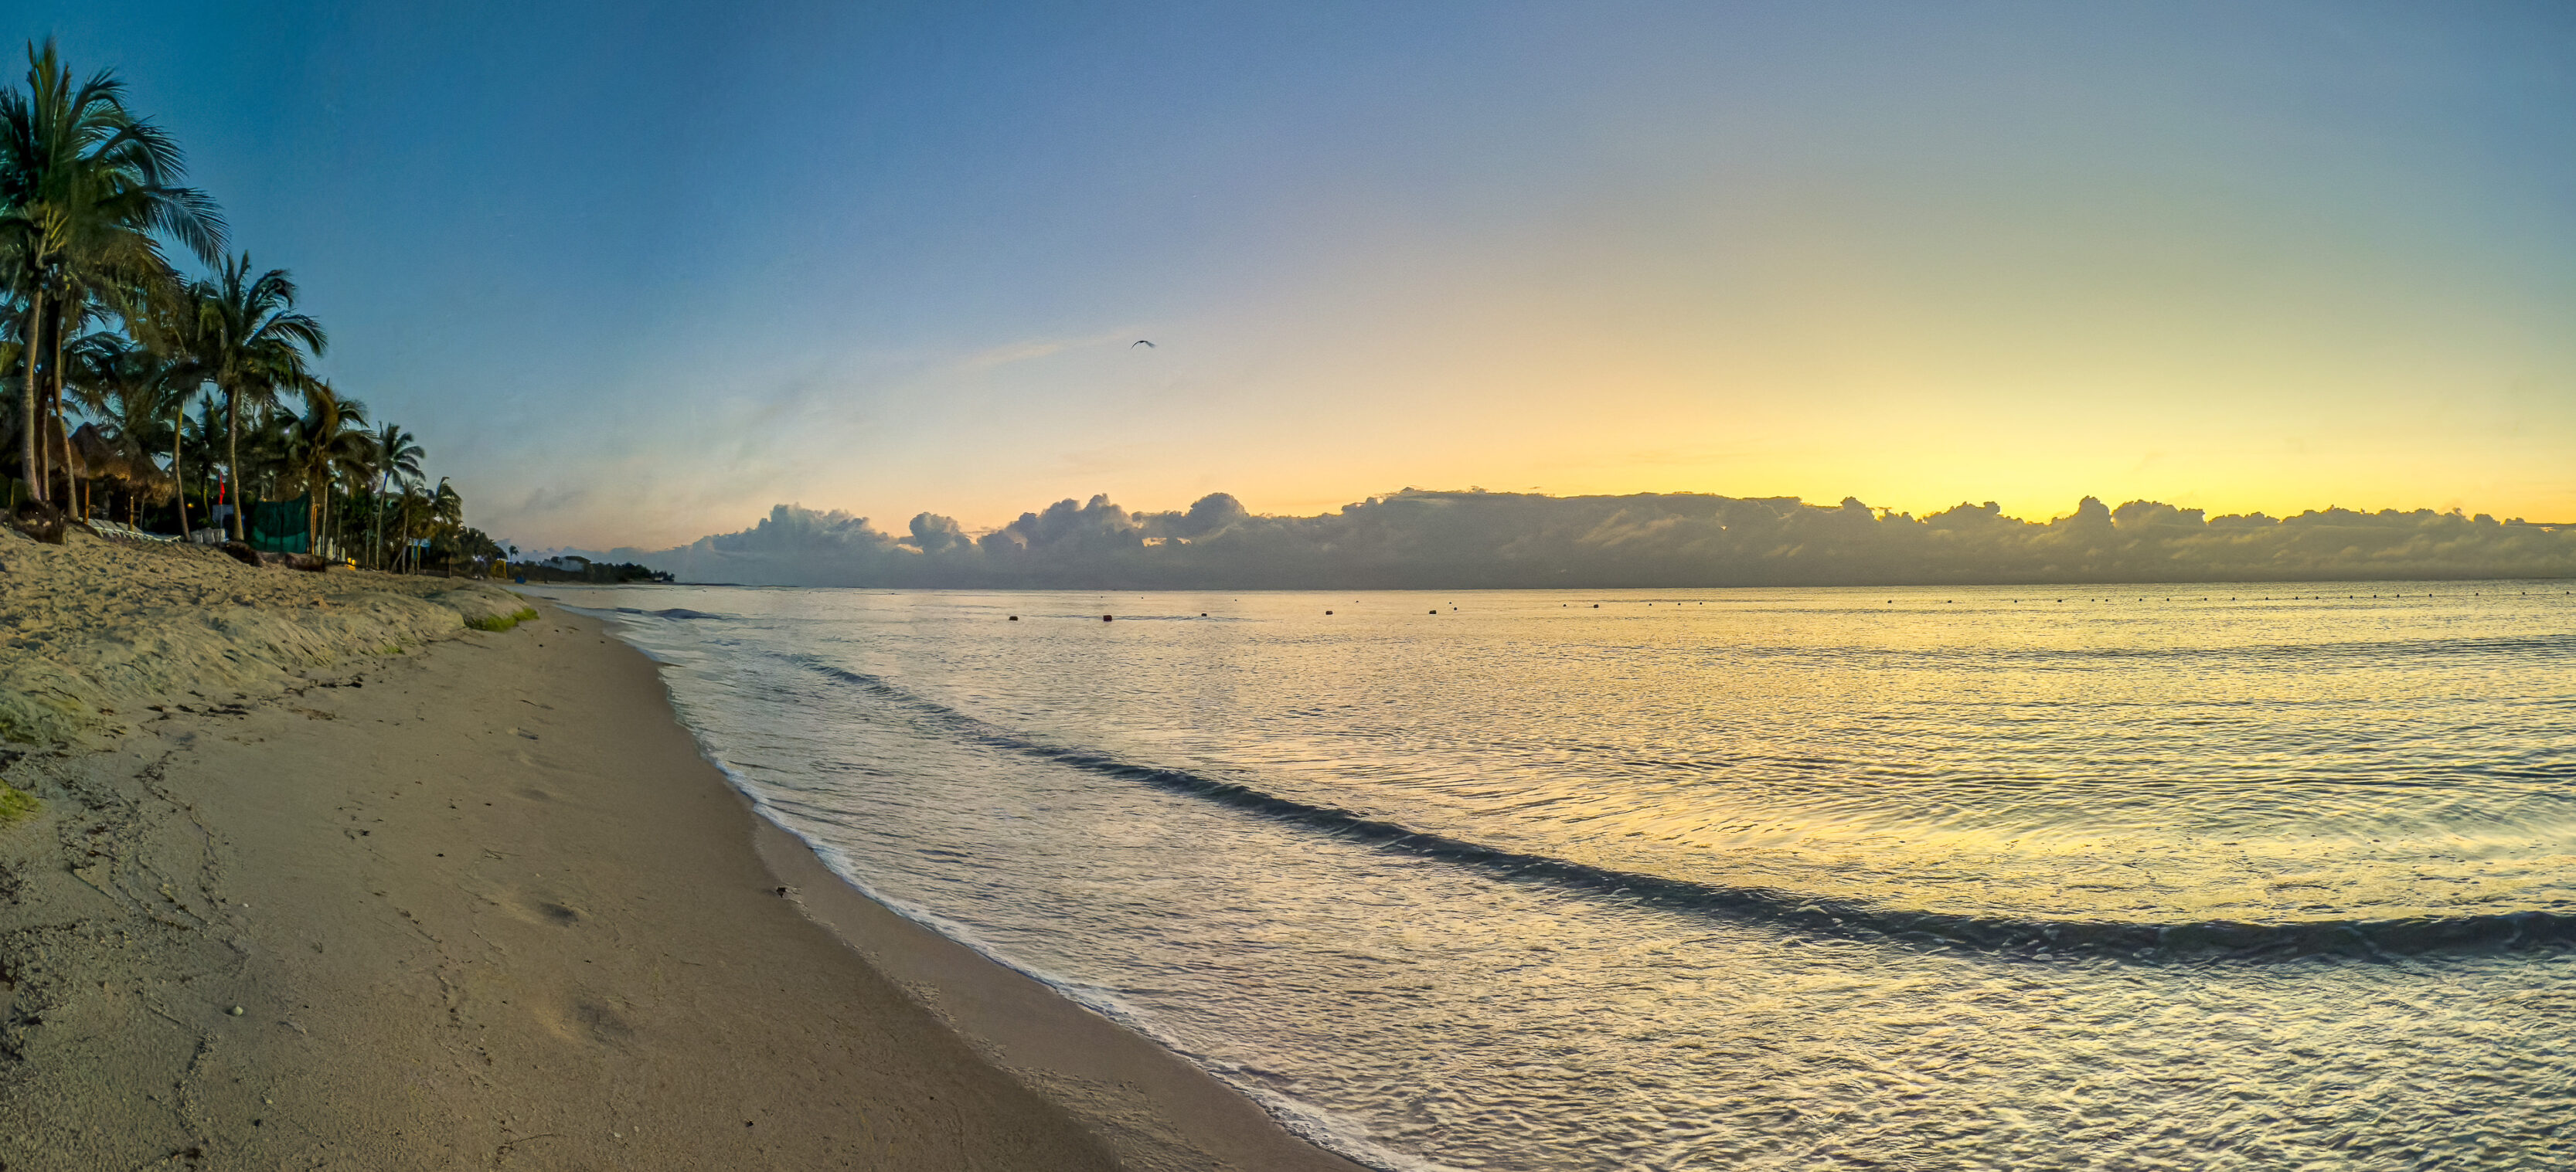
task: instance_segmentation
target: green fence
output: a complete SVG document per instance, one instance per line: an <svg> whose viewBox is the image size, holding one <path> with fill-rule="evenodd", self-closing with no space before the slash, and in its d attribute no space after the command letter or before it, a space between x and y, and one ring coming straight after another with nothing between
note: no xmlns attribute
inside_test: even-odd
<svg viewBox="0 0 2576 1172"><path fill-rule="evenodd" d="M255 550L283 553L310 553L310 516L309 497L300 497L289 501L252 503L245 519L248 542Z"/></svg>

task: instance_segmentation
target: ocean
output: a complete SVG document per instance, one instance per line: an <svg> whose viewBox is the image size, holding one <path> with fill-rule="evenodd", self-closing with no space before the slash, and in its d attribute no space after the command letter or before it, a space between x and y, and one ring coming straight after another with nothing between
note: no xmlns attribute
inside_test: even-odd
<svg viewBox="0 0 2576 1172"><path fill-rule="evenodd" d="M694 587L551 589L659 660L678 713L755 804L873 898L1156 1039L1259 1101L1297 1133L1381 1170L2558 1168L2576 1165L2576 606L2562 582L1473 593L981 593Z"/></svg>

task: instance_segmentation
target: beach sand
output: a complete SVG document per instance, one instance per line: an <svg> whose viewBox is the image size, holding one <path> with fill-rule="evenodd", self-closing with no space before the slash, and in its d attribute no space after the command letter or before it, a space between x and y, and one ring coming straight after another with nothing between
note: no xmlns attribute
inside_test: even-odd
<svg viewBox="0 0 2576 1172"><path fill-rule="evenodd" d="M1295 1138L1234 1091L1145 1040L883 909L837 881L796 840L756 817L674 721L652 664L584 618L553 610L508 632L470 631L450 599L448 624L402 656L358 658L320 643L304 648L327 665L249 670L250 702L222 695L113 714L122 726L67 749L17 755L6 776L44 804L0 837L0 1167L16 1170L166 1167L418 1168L1353 1169ZM328 574L427 630L436 616L408 609L459 584ZM289 612L232 616L236 627L271 634L298 606L229 591L218 607Z"/></svg>

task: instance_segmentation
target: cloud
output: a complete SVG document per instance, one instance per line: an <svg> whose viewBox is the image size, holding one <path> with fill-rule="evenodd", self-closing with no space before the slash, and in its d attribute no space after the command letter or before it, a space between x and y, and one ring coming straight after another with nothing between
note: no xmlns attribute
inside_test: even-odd
<svg viewBox="0 0 2576 1172"><path fill-rule="evenodd" d="M517 512L518 517L535 516L580 509L592 499L592 491L583 487L562 488L551 484L542 484L530 490Z"/></svg>
<svg viewBox="0 0 2576 1172"><path fill-rule="evenodd" d="M959 372L975 372L1051 356L1067 350L1130 340L1131 334L1120 332L1096 334L1084 337L1029 340L991 347L971 354L956 362L954 369Z"/></svg>
<svg viewBox="0 0 2576 1172"><path fill-rule="evenodd" d="M2148 500L2112 507L2087 496L2067 515L2040 523L2006 516L1995 503L1964 504L1919 518L1848 499L1829 507L1790 498L1732 498L1694 493L1566 497L1409 489L1311 517L1253 516L1230 494L1214 493L1177 512L1132 513L1103 496L1058 502L971 537L953 518L922 512L897 538L861 517L782 504L751 528L660 552L612 551L691 581L896 587L1211 588L1388 588L1645 587L2437 579L2576 576L2576 529L2425 510L2364 513L2329 507L2279 519L2259 514L2214 517Z"/></svg>
<svg viewBox="0 0 2576 1172"><path fill-rule="evenodd" d="M1071 343L1060 341L1037 341L1016 343L990 348L968 356L955 364L958 371L978 371L1049 356L1068 348Z"/></svg>

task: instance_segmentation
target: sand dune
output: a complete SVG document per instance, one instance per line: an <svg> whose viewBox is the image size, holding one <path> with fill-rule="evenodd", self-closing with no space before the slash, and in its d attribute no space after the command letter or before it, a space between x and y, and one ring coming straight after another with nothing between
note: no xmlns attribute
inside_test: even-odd
<svg viewBox="0 0 2576 1172"><path fill-rule="evenodd" d="M457 635L473 620L496 625L526 607L524 600L489 585L469 581L340 570L317 574L247 566L213 549L103 539L75 530L62 546L41 544L0 526L0 742L97 745L131 728L148 704L217 702L277 694L304 673Z"/></svg>

